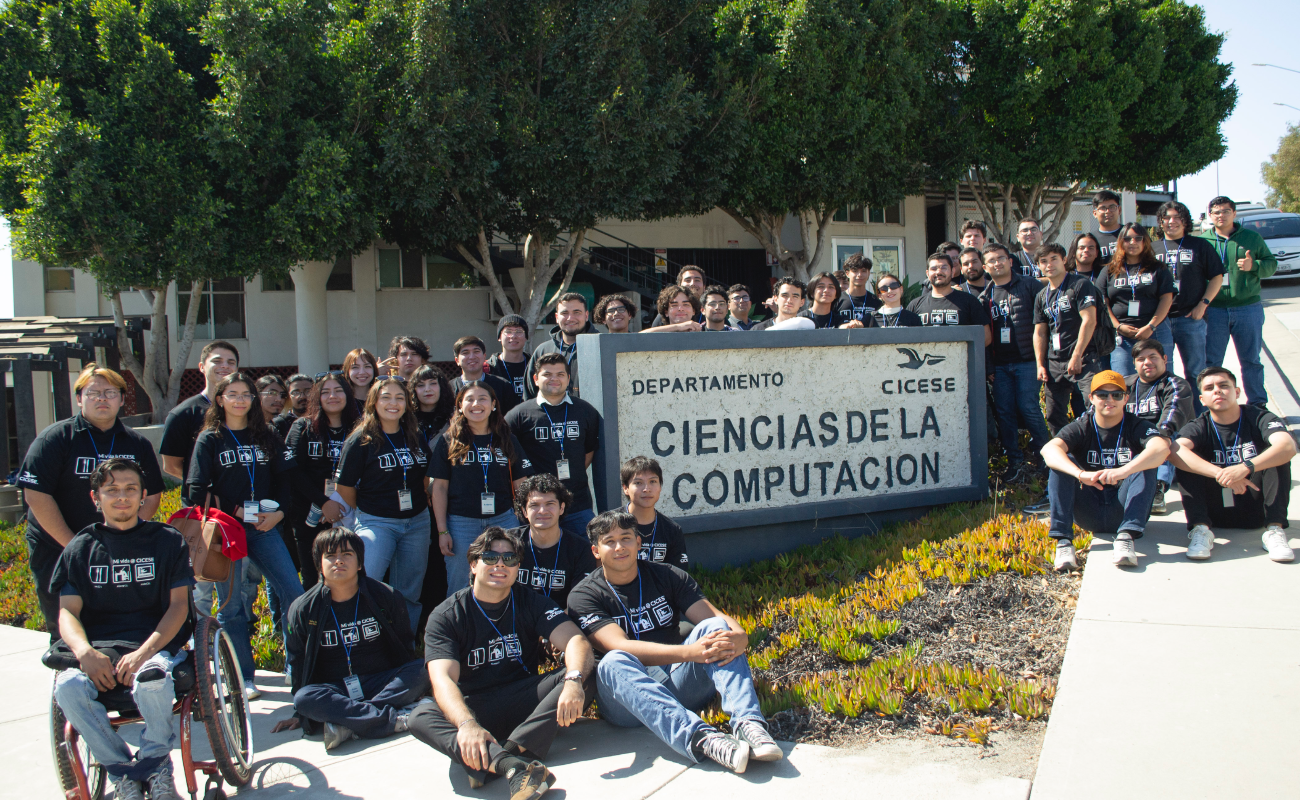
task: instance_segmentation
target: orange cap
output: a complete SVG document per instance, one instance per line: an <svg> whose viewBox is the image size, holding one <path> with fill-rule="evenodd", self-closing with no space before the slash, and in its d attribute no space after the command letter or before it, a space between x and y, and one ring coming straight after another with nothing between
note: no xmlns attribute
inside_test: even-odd
<svg viewBox="0 0 1300 800"><path fill-rule="evenodd" d="M1094 392L1100 388L1108 384L1112 384L1123 390L1127 389L1125 380L1123 376L1117 372L1112 370L1105 370L1096 374L1091 381L1090 392Z"/></svg>

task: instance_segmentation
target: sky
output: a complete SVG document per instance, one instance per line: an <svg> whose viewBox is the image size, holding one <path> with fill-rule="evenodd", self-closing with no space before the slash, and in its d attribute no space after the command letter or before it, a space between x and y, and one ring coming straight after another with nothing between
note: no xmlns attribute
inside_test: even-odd
<svg viewBox="0 0 1300 800"><path fill-rule="evenodd" d="M1295 47L1300 30L1300 0L1208 0L1202 3L1209 28L1227 35L1219 59L1234 66L1233 77L1239 92L1237 107L1222 127L1228 149L1223 159L1200 172L1178 179L1178 196L1198 218L1211 198L1223 194L1239 202L1264 202L1265 190L1259 168L1277 148L1279 139L1286 133L1288 124L1300 125L1300 48ZM0 318L13 316L13 304L8 225L0 224ZM1258 62L1277 66L1252 66Z"/></svg>

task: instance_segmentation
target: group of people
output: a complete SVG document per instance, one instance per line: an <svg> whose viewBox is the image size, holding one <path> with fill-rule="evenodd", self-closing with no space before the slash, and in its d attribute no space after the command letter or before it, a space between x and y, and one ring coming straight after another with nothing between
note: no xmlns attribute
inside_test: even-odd
<svg viewBox="0 0 1300 800"><path fill-rule="evenodd" d="M249 698L256 698L250 631L256 587L264 580L273 622L284 642L297 714L279 727L321 728L326 746L407 731L464 766L474 787L502 774L514 800L539 797L555 780L542 762L555 736L599 697L602 717L616 725L646 725L687 759L709 758L740 773L749 761L781 758L761 714L744 654L748 640L740 626L707 600L692 577L683 529L656 508L665 478L655 460L636 456L621 466L625 507L597 514L586 473L601 440L600 415L581 397L574 363L581 333L628 331L636 307L622 294L602 297L590 316L584 296L569 292L558 299L552 336L530 353L528 322L510 314L497 323L497 353L477 336L460 337L451 348L459 374L448 381L418 337L397 337L383 360L361 347L348 353L338 371L252 378L230 342L212 341L199 354L205 388L168 414L158 462L148 441L118 420L127 383L116 372L91 364L74 383L79 414L41 432L18 473L28 511L30 562L49 629L84 665L61 676L55 693L73 723L100 729L88 742L127 796L168 797L160 752L171 747L146 693L167 686L186 633L190 596L199 615L215 613L235 645ZM1160 208L1161 239L1119 219L1119 197L1102 191L1092 200L1100 232L1077 235L1068 249L1043 241L1036 220L1021 220L1016 251L991 240L977 221L927 259L924 292L903 308L904 283L892 273L873 276L871 259L854 254L839 272L776 281L767 320L757 321L748 287L707 286L703 270L688 266L660 293L652 332L983 325L996 425L1013 474L1029 469L1017 438L1024 427L1049 472L1047 511L1059 569L1077 568L1072 525L1116 534L1115 563L1136 565L1134 541L1175 481L1183 492L1193 559L1209 558L1216 526L1257 524L1273 560L1293 559L1284 531L1294 445L1283 424L1266 409L1259 357L1259 281L1277 267L1263 240L1235 224L1232 200L1211 201L1212 232L1195 236L1187 207L1173 201ZM187 504L220 508L244 523L248 553L224 584L195 581L174 529L153 522L166 473L182 483ZM153 733L135 756L94 717L94 696L118 683L130 685ZM1236 343L1250 405L1240 405L1236 377L1219 365L1230 336ZM732 720L728 735L703 722L696 713L719 694ZM95 642L133 642L139 648L112 664ZM1168 371L1176 347L1197 389Z"/></svg>

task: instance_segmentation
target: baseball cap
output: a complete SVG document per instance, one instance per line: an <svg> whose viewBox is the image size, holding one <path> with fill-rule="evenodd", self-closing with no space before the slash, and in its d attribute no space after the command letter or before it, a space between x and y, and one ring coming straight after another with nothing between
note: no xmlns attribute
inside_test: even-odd
<svg viewBox="0 0 1300 800"><path fill-rule="evenodd" d="M1126 391L1126 383L1124 377L1118 372L1111 370L1105 370L1096 374L1093 378L1090 385L1090 393L1095 391L1108 384L1114 385Z"/></svg>

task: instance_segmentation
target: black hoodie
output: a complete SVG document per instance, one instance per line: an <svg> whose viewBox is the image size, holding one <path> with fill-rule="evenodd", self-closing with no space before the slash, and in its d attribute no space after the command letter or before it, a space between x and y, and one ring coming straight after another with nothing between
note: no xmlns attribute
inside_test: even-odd
<svg viewBox="0 0 1300 800"><path fill-rule="evenodd" d="M551 339L541 344L534 350L529 363L529 380L525 382L525 389L530 400L537 396L537 387L534 379L537 371L537 360L540 356L552 353L560 353L564 355L569 365L570 379L568 393L574 398L579 398L579 376L577 370L577 343L571 346L563 344L560 328L556 325L550 329ZM601 333L589 320L584 328L577 335Z"/></svg>

